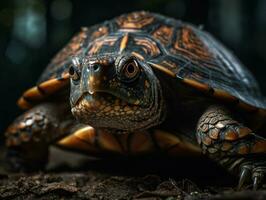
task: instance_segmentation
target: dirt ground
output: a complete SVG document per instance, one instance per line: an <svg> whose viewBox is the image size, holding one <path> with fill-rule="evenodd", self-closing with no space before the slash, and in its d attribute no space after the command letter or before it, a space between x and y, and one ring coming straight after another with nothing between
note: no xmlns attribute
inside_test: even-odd
<svg viewBox="0 0 266 200"><path fill-rule="evenodd" d="M236 191L234 186L237 184L237 180L215 164L204 158L184 158L176 159L148 157L137 159L105 159L103 160L89 159L76 154L67 155L72 158L66 162L65 156L52 155L50 164L45 172L37 172L29 174L19 173L13 174L7 173L2 170L0 177L0 199L99 199L103 200L108 199L127 199L150 200L165 199L169 200L180 199L190 200L207 199L223 200L232 199L266 199L266 184L260 191L255 191L249 190L249 184L245 191Z"/></svg>

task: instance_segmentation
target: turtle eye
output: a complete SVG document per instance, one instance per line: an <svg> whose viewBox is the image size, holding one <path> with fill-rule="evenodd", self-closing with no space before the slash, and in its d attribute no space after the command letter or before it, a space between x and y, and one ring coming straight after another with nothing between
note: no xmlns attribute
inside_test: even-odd
<svg viewBox="0 0 266 200"><path fill-rule="evenodd" d="M124 65L123 69L122 70L122 71L124 75L127 79L132 79L136 78L139 74L140 69L137 62L134 60L132 60L130 61Z"/></svg>
<svg viewBox="0 0 266 200"><path fill-rule="evenodd" d="M69 72L70 78L75 81L79 80L80 76L78 71L76 67L72 65L71 67L70 65Z"/></svg>

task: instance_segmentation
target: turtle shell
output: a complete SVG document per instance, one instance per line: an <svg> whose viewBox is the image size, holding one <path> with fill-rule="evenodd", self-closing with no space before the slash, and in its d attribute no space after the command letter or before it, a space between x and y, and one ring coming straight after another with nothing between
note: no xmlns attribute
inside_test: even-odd
<svg viewBox="0 0 266 200"><path fill-rule="evenodd" d="M123 50L149 63L151 67L158 69L170 76L175 77L184 83L201 91L212 97L235 103L240 107L249 111L259 111L264 112L266 105L263 97L256 81L249 71L244 67L234 55L208 33L190 24L150 12L140 11L122 15L116 18L88 28L84 28L58 53L45 70L38 81L37 86L27 90L19 100L18 105L23 108L29 108L32 104L41 100L68 85L68 67L71 61L72 56L80 54L90 56L108 54L119 55Z"/></svg>

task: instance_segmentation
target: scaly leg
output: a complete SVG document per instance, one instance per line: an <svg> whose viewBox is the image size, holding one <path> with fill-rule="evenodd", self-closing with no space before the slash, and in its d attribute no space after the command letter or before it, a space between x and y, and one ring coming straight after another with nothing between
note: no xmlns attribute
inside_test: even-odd
<svg viewBox="0 0 266 200"><path fill-rule="evenodd" d="M6 138L7 154L7 160L11 169L15 171L22 170L27 171L39 169L44 168L47 162L48 158L48 147L51 143L68 134L70 129L73 125L74 121L66 105L58 103L43 103L31 109L20 116L9 126L5 134Z"/></svg>
<svg viewBox="0 0 266 200"><path fill-rule="evenodd" d="M235 119L232 115L229 110L221 106L212 106L207 109L198 122L197 131L197 139L202 148L202 151L210 157L234 173L236 173L240 176L238 189L242 188L244 184L249 181L253 181L253 188L256 189L262 184L266 174L266 139L256 134L250 129Z"/></svg>

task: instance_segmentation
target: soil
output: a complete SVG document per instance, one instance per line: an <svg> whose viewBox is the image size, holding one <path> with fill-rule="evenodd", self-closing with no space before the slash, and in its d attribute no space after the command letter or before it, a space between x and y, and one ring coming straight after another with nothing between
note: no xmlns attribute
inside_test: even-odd
<svg viewBox="0 0 266 200"><path fill-rule="evenodd" d="M135 159L95 159L89 158L75 154L62 155L62 151L54 150L58 152L53 155L46 171L42 172L26 173L8 173L1 170L0 181L0 199L99 199L103 200L108 199L127 199L150 200L165 199L169 200L180 199L190 200L207 199L223 200L230 199L266 199L266 184L260 191L252 191L249 184L241 191L236 191L237 179L232 176L218 166L207 159L195 157L188 157L176 159L152 157L146 157ZM64 159L68 157L72 159Z"/></svg>

